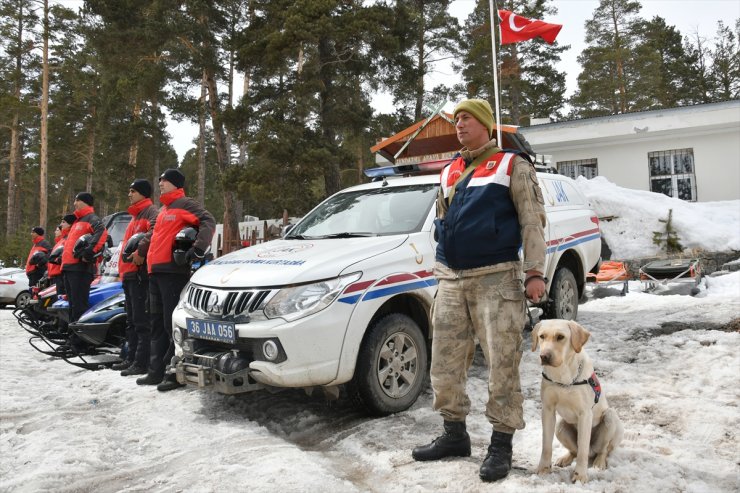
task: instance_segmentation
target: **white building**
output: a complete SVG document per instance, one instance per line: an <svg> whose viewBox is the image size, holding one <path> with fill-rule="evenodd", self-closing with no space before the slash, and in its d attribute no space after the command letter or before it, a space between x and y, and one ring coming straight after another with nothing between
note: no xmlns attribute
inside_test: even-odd
<svg viewBox="0 0 740 493"><path fill-rule="evenodd" d="M622 187L660 192L682 199L701 202L740 199L740 100L730 101L545 124L518 128L538 154L550 155L550 165L556 166L561 173L573 176L604 176L612 182Z"/></svg>

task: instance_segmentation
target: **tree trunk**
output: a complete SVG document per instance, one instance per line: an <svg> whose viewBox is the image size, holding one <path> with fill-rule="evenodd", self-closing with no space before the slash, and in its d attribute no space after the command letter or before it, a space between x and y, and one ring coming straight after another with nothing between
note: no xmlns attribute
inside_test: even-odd
<svg viewBox="0 0 740 493"><path fill-rule="evenodd" d="M206 150L205 146L206 126L207 96L206 91L206 74L204 69L202 76L201 87L201 97L199 107L199 127L198 150L197 186L197 199L201 204L205 204L205 172Z"/></svg>
<svg viewBox="0 0 740 493"><path fill-rule="evenodd" d="M17 190L18 186L17 179L17 172L20 167L20 147L19 143L20 139L18 125L19 127L19 119L18 110L15 110L11 127L11 135L9 161L8 194L8 203L6 223L6 237L10 237L15 231L17 224L17 217L19 209L17 199ZM16 94L19 99L20 97L19 89Z"/></svg>
<svg viewBox="0 0 740 493"><path fill-rule="evenodd" d="M328 38L320 38L318 45L318 49L320 68L321 91L319 91L320 107L320 116L323 140L325 145L328 149L333 150L336 140L334 131L327 122L331 121L329 117L333 110L332 96L333 80L330 72L331 68L331 47ZM325 195L328 196L340 190L341 184L339 165L334 159L324 163L324 173Z"/></svg>
<svg viewBox="0 0 740 493"><path fill-rule="evenodd" d="M419 121L422 117L424 94L424 53L425 43L424 39L425 27L423 26L419 31L419 37L417 40L417 72L414 117L414 121ZM424 21L424 6L422 1L419 8L422 24Z"/></svg>
<svg viewBox="0 0 740 493"><path fill-rule="evenodd" d="M96 141L96 107L92 105L91 112L91 117L92 115L88 136L88 140L87 144L88 146L86 159L87 163L86 178L86 186L85 190L89 192L92 190L94 167L94 161Z"/></svg>
<svg viewBox="0 0 740 493"><path fill-rule="evenodd" d="M18 206L18 185L17 181L20 168L21 158L19 120L20 120L19 111L21 96L22 54L19 49L15 61L14 86L14 95L17 105L13 112L13 116L11 126L11 135L9 159L8 198L8 203L6 223L6 237L10 237L15 231L18 224L18 216L20 209ZM22 41L23 29L23 15L22 6L18 16L18 33L19 45Z"/></svg>
<svg viewBox="0 0 740 493"><path fill-rule="evenodd" d="M159 130L159 126L158 124L154 136L154 174L152 199L153 201L157 199L159 195L158 179L160 174L159 170L160 168L160 142L161 134ZM158 97L156 96L152 99L153 109L153 114L158 116Z"/></svg>
<svg viewBox="0 0 740 493"><path fill-rule="evenodd" d="M132 114L134 129L134 136L130 145L129 151L128 164L131 169L134 173L137 166L138 153L139 147L139 122L141 115L141 101L137 98L135 102Z"/></svg>
<svg viewBox="0 0 740 493"><path fill-rule="evenodd" d="M44 0L43 41L42 95L41 101L40 144L40 166L39 189L39 223L42 227L46 227L47 223L48 195L48 187L47 183L48 175L48 113L49 91L49 62L48 58L49 30L49 11L48 0Z"/></svg>
<svg viewBox="0 0 740 493"><path fill-rule="evenodd" d="M612 18L615 36L615 44L614 48L616 59L617 81L620 98L620 111L623 115L627 111L626 94L626 87L623 62L622 55L623 57L619 30L615 7L612 5Z"/></svg>
<svg viewBox="0 0 740 493"><path fill-rule="evenodd" d="M235 198L233 193L229 193L224 190L226 185L225 180L226 171L230 161L229 150L219 107L217 87L215 76L212 68L205 68L209 107L213 130L219 170L222 178L222 188L224 204L223 233L223 254L228 253L238 248L239 239L238 222L235 212Z"/></svg>

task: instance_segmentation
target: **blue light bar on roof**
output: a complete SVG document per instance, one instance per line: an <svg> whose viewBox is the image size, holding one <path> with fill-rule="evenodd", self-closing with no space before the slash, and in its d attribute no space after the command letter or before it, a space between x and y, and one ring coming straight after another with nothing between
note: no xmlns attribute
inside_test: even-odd
<svg viewBox="0 0 740 493"><path fill-rule="evenodd" d="M445 159L433 161L410 164L404 164L373 168L364 170L364 174L368 177L372 179L390 176L399 176L415 174L425 174L438 173L448 164L453 160L450 159Z"/></svg>

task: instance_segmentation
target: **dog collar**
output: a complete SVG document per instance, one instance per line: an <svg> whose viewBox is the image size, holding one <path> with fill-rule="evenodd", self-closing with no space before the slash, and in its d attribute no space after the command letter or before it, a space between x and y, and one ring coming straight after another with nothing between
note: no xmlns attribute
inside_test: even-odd
<svg viewBox="0 0 740 493"><path fill-rule="evenodd" d="M589 378L584 380L578 381L578 378L582 369L582 364L580 364L578 370L577 374L573 382L569 384L565 384L553 380L546 375L544 371L542 373L543 378L548 381L562 387L566 388L575 385L583 385L587 384L590 385L595 395L594 404L598 403L602 391L601 388L600 383L594 371Z"/></svg>

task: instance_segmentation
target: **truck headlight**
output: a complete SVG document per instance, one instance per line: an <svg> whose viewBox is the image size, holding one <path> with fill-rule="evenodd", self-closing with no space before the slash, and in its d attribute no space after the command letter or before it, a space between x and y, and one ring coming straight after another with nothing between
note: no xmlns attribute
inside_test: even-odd
<svg viewBox="0 0 740 493"><path fill-rule="evenodd" d="M177 302L176 308L192 308L188 302L187 304L187 295L188 291L190 288L192 283L188 282L181 291L178 303Z"/></svg>
<svg viewBox="0 0 740 493"><path fill-rule="evenodd" d="M268 302L264 309L265 317L270 318L282 318L288 321L292 321L320 311L330 305L348 285L361 278L362 273L358 272L328 280L282 289Z"/></svg>

